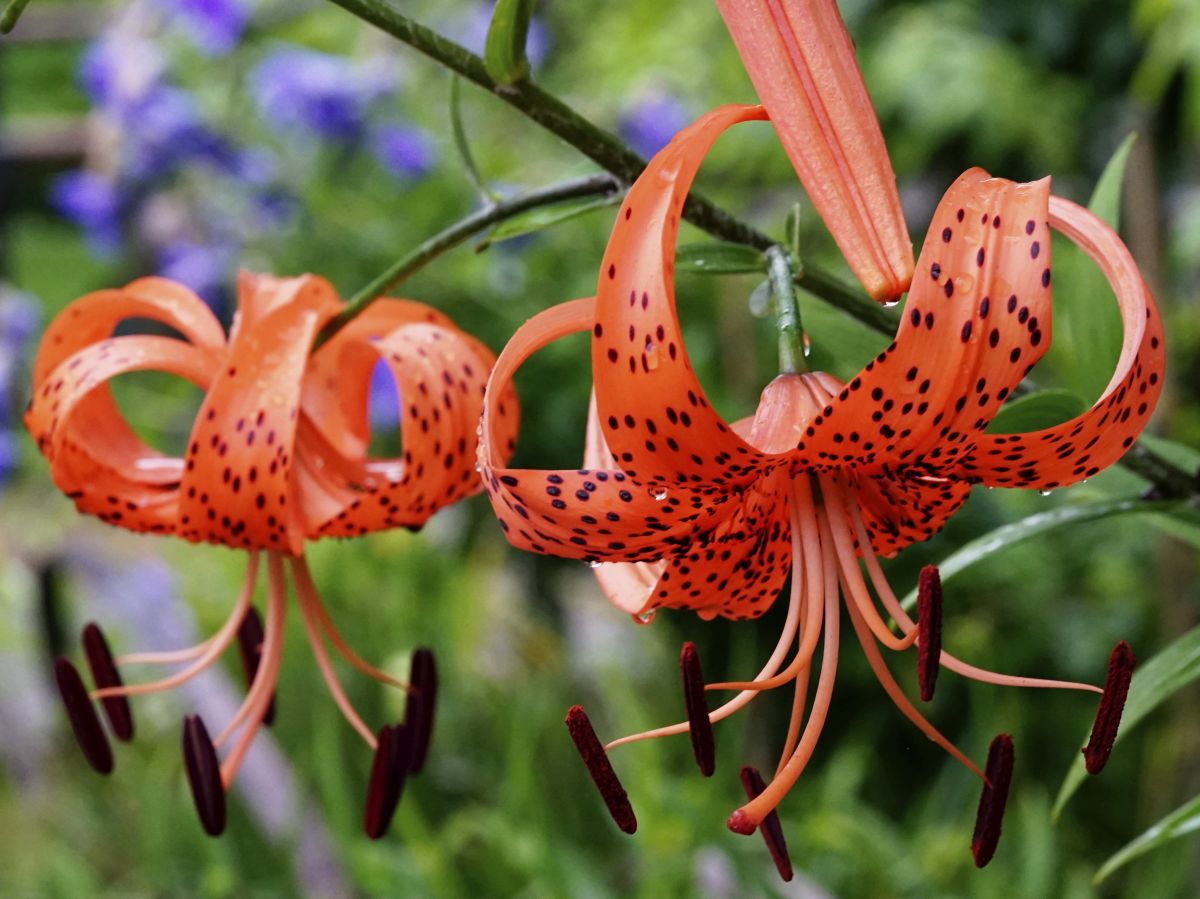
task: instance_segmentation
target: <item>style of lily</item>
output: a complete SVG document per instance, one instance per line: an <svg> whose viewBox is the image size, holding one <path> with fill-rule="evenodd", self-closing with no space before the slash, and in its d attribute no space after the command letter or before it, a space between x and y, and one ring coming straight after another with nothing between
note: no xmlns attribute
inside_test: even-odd
<svg viewBox="0 0 1200 899"><path fill-rule="evenodd" d="M662 607L739 620L762 615L789 582L787 616L776 647L752 681L705 684L694 645L684 645L681 666L688 721L601 744L581 707L571 708L566 724L616 823L630 833L637 821L606 751L645 738L690 733L698 765L706 776L714 771L713 726L766 690L792 685L796 694L780 760L768 784L752 766L741 771L749 799L726 822L737 833L761 832L785 880L792 870L775 810L811 758L830 706L841 635L841 604L875 675L902 714L984 781L972 846L975 862L984 866L995 853L1015 755L1009 735L994 739L982 770L920 714L891 675L879 647L902 652L915 646L922 699L930 699L939 667L991 684L1093 691L1102 695L1086 756L1088 771L1099 772L1112 746L1135 659L1124 642L1113 650L1104 687L995 673L976 668L940 649L941 590L935 567L923 571L916 622L902 607L877 560L938 532L976 484L1049 490L1089 478L1121 456L1145 426L1162 387L1162 325L1152 298L1121 239L1089 211L1051 194L1049 179L1020 185L972 168L955 181L936 209L894 341L846 384L825 373L786 371L765 388L754 416L729 424L713 410L690 365L674 305L673 257L681 210L698 167L717 136L734 123L769 118L761 106L724 106L702 117L656 156L626 196L604 256L596 296L556 306L525 323L502 352L489 382L479 453L490 501L511 544L530 551L587 560L612 603L644 622ZM1050 228L1075 242L1104 271L1120 306L1125 341L1111 381L1093 407L1075 419L1035 433L992 435L985 428L1051 342ZM532 353L563 335L591 330L594 391L583 469L540 471L505 468L506 437L500 412L515 369ZM852 207L840 229L867 235L901 221L893 186ZM829 50L823 32L787 32L787 44ZM849 261L856 272L881 270L866 240ZM878 278L877 296L893 296L908 283L905 276ZM734 698L710 712L705 690L737 690ZM779 10L779 2L720 4ZM833 4L791 4L786 9L833 8ZM795 103L780 112L786 134ZM816 136L799 151L821 153ZM849 169L835 164L834 178L846 180ZM879 245L902 246L896 234ZM850 196L864 186L841 184Z"/></svg>
<svg viewBox="0 0 1200 899"><path fill-rule="evenodd" d="M65 658L56 659L56 677L76 738L90 764L103 774L113 770L113 754L92 702L99 699L115 737L126 742L134 733L128 698L175 688L215 663L231 643L238 642L249 685L244 703L214 739L198 715L183 720L183 751L190 785L203 828L212 836L223 832L226 814L225 796L261 724L270 724L281 658L290 571L296 601L316 663L336 705L374 754L363 827L373 839L385 833L407 776L422 770L435 715L436 669L430 649L415 650L408 684L364 661L346 644L319 598L303 552L306 540L354 536L391 527L419 528L434 511L477 491L473 458L484 383L495 357L435 309L413 301L380 299L314 352L314 338L343 305L328 282L311 274L289 280L243 272L238 280L238 308L228 338L205 304L191 290L162 278L143 278L120 289L93 292L68 305L49 326L34 362L33 395L25 423L49 462L54 482L82 512L119 527L246 550L248 558L244 582L227 621L208 640L187 649L113 656L99 627L89 623L82 638L96 688L88 692L76 667ZM142 442L121 415L107 382L118 375L151 369L187 379L205 392L183 458L165 456ZM407 691L404 721L372 731L353 708L334 671L326 643L362 674ZM402 396L402 458L371 458L366 406L372 370L382 360ZM144 664L186 667L156 681L124 685L119 669ZM120 322L149 320L178 334L113 335ZM261 558L266 555L265 625L253 605ZM511 401L500 415L512 432L516 407Z"/></svg>

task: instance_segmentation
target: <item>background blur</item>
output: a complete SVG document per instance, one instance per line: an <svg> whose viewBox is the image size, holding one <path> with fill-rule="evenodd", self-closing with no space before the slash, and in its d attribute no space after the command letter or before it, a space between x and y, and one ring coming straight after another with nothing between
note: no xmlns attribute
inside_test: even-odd
<svg viewBox="0 0 1200 899"><path fill-rule="evenodd" d="M288 274L317 270L346 294L478 202L450 137L447 72L331 5L287 0L35 1L0 50L0 724L0 895L521 896L1185 897L1200 893L1196 837L1175 841L1092 886L1103 860L1200 790L1200 691L1188 685L1126 737L1107 769L1051 820L1050 805L1089 728L1095 704L1086 696L984 687L943 674L931 718L976 759L996 731L1014 733L1019 762L1002 843L991 867L976 872L968 848L979 785L900 717L853 648L844 653L831 717L813 763L780 811L799 879L780 885L760 840L729 834L723 820L741 800L737 765L772 763L791 699L771 694L718 728L718 776L696 776L686 738L638 744L612 754L640 818L635 838L615 831L561 724L568 705L584 702L604 739L679 719L678 644L696 640L710 680L746 677L773 646L783 609L740 626L667 613L641 628L604 603L585 566L511 552L480 498L441 513L425 528L311 547L314 575L338 626L362 655L402 674L414 644L436 649L444 683L430 766L408 788L390 836L375 844L361 836L361 808L371 758L328 700L296 619L290 623L275 724L240 775L225 838L210 841L198 827L180 762L177 722L188 710L226 717L243 688L236 658L190 691L135 701L139 732L108 780L93 776L76 749L51 684L49 658L77 651L80 625L100 620L119 652L184 645L222 622L241 582L241 554L125 533L75 516L19 424L39 329L73 297L155 271L192 285L227 320L237 267ZM1018 180L1054 175L1056 192L1085 203L1108 158L1133 130L1122 229L1167 315L1171 381L1154 423L1159 434L1200 447L1200 315L1200 8L1191 0L1031 0L855 1L842 4L888 139L916 243L942 190L969 164ZM1002 671L1099 681L1111 644L1124 637L1144 659L1198 623L1197 530L1154 516L1122 516L1057 530L999 553L947 583L946 646L964 659ZM612 3L542 3L530 42L537 79L648 155L710 105L754 97L713 6L687 0L622 0ZM518 323L549 304L590 293L613 211L608 206L542 232L443 257L401 291L440 307L498 351ZM678 286L693 360L724 414L747 414L775 367L772 331L746 305L757 278L685 275ZM580 456L588 382L580 345L567 341L536 356L518 378L524 421L519 462L571 467ZM465 86L462 116L482 175L506 193L593 171L579 155L483 93ZM768 126L754 123L724 137L699 179L708 194L775 235L801 191ZM1052 496L979 490L943 534L885 565L897 590L974 537L1041 510L1142 493L1144 482L1115 470ZM122 408L156 447L179 451L199 397L171 379L125 377L115 385ZM809 297L802 307L818 366L849 376L887 341ZM1093 400L1108 379L1115 350L1080 345L1068 315L1035 378ZM488 3L412 0L404 12L479 50L491 11ZM372 727L400 715L402 698L348 675L348 691ZM1083 296L1083 316L1106 316L1112 302L1056 266L1056 296ZM804 218L804 253L844 273L818 220ZM395 449L394 407L380 387L377 446ZM892 666L913 693L910 664Z"/></svg>

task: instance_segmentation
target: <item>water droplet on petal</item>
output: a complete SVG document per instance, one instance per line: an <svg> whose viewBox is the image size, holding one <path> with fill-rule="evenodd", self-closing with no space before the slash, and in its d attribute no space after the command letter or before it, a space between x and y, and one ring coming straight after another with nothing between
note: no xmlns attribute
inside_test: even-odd
<svg viewBox="0 0 1200 899"><path fill-rule="evenodd" d="M659 364L659 350L657 344L653 343L647 344L643 354L644 363L647 370L656 370Z"/></svg>
<svg viewBox="0 0 1200 899"><path fill-rule="evenodd" d="M594 569L599 568L602 563L599 560L591 559L586 561L589 568Z"/></svg>
<svg viewBox="0 0 1200 899"><path fill-rule="evenodd" d="M885 308L893 308L899 305L901 301L898 299L884 301L881 305Z"/></svg>
<svg viewBox="0 0 1200 899"><path fill-rule="evenodd" d="M1049 497L1053 491L1049 489L1038 490L1039 495L1043 497Z"/></svg>
<svg viewBox="0 0 1200 899"><path fill-rule="evenodd" d="M634 616L638 623L643 624L648 624L652 622L656 615L656 610L652 609Z"/></svg>
<svg viewBox="0 0 1200 899"><path fill-rule="evenodd" d="M649 487L649 493L652 499L660 502L666 499L668 495L668 489L665 487Z"/></svg>

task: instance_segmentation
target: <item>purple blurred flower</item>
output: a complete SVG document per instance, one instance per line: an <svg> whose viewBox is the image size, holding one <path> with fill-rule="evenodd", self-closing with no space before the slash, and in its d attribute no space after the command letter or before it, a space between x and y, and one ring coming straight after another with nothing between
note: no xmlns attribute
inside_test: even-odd
<svg viewBox="0 0 1200 899"><path fill-rule="evenodd" d="M53 208L61 215L82 229L93 250L102 255L110 255L118 249L121 241L121 227L120 223L121 197L116 185L107 178L81 170L64 173L53 181L50 190L50 201Z"/></svg>
<svg viewBox="0 0 1200 899"><path fill-rule="evenodd" d="M258 109L270 124L280 128L306 130L326 138L351 139L359 136L363 130L368 104L388 88L363 75L347 58L306 49L289 47L274 51L256 66L250 76L251 90Z"/></svg>
<svg viewBox="0 0 1200 899"><path fill-rule="evenodd" d="M31 338L37 329L40 321L40 305L37 299L26 293L14 291L0 291L0 346L7 348L20 348Z"/></svg>
<svg viewBox="0 0 1200 899"><path fill-rule="evenodd" d="M19 467L20 459L20 444L14 430L0 430L0 485L7 484L13 475Z"/></svg>
<svg viewBox="0 0 1200 899"><path fill-rule="evenodd" d="M229 169L234 153L226 140L204 124L192 94L178 88L161 87L152 91L125 111L124 120L126 140L124 146L126 155L123 161L126 172L137 179L145 179L167 174L174 167L184 162L198 159L208 161L223 169Z"/></svg>
<svg viewBox="0 0 1200 899"><path fill-rule="evenodd" d="M379 360L373 370L368 393L368 420L372 429L377 430L396 429L399 425L400 399L393 375L383 360Z"/></svg>
<svg viewBox="0 0 1200 899"><path fill-rule="evenodd" d="M158 274L184 284L192 289L210 306L219 312L223 309L228 287L231 282L235 255L227 246L181 241L163 247L158 254Z"/></svg>
<svg viewBox="0 0 1200 899"><path fill-rule="evenodd" d="M159 83L165 67L164 59L158 47L146 40L137 37L109 35L90 44L80 59L76 72L77 83L93 106L111 112L138 102Z"/></svg>
<svg viewBox="0 0 1200 899"><path fill-rule="evenodd" d="M243 0L165 0L169 10L193 45L204 54L211 56L220 56L229 53L238 43L245 29L249 16L249 11Z"/></svg>
<svg viewBox="0 0 1200 899"><path fill-rule="evenodd" d="M649 158L662 149L677 132L692 120L687 108L676 98L666 93L654 93L644 97L624 112L619 119L618 130L622 138L637 152L645 158Z"/></svg>
<svg viewBox="0 0 1200 899"><path fill-rule="evenodd" d="M399 178L415 179L426 176L436 162L434 140L423 130L398 123L388 123L375 128L371 138L372 153L383 168Z"/></svg>

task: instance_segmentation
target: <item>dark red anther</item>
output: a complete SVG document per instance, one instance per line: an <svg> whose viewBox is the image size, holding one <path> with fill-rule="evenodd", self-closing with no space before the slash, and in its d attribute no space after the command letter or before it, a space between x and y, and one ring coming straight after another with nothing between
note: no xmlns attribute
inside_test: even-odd
<svg viewBox="0 0 1200 899"><path fill-rule="evenodd" d="M570 735L591 777L602 797L614 821L623 832L633 834L637 828L637 822L627 794L620 782L583 708L576 704L570 708L565 719Z"/></svg>
<svg viewBox="0 0 1200 899"><path fill-rule="evenodd" d="M257 610L251 605L238 628L238 643L239 651L248 691L255 678L261 661L264 638L264 630L261 618ZM264 724L270 726L274 720L276 708L276 698L273 691L270 701L262 720Z"/></svg>
<svg viewBox="0 0 1200 899"><path fill-rule="evenodd" d="M113 770L114 762L111 748L79 672L69 660L61 656L55 659L54 667L56 681L76 740L89 764L99 773L108 774Z"/></svg>
<svg viewBox="0 0 1200 899"><path fill-rule="evenodd" d="M1109 759L1118 731L1136 660L1132 650L1123 640L1116 644L1110 655L1107 675L1103 693L1100 699L1088 744L1083 750L1086 769L1091 776L1101 772Z"/></svg>
<svg viewBox="0 0 1200 899"><path fill-rule="evenodd" d="M82 642L94 682L98 688L121 687L123 683L102 630L95 622L89 622L82 631ZM115 736L124 743L130 741L135 731L129 702L126 696L112 696L101 699L101 706Z"/></svg>
<svg viewBox="0 0 1200 899"><path fill-rule="evenodd" d="M377 734L377 743L367 793L364 816L364 831L370 839L380 839L388 830L401 796L410 765L411 740L405 724L383 726Z"/></svg>
<svg viewBox="0 0 1200 899"><path fill-rule="evenodd" d="M772 810L762 821L758 827L774 863L782 879L786 882L793 880L793 869L780 822L776 811ZM752 766L743 766L740 772L740 778L748 798L753 801L765 788L765 784L758 769Z"/></svg>
<svg viewBox="0 0 1200 899"><path fill-rule="evenodd" d="M422 769L427 756L432 733L437 693L437 670L432 650L423 647L414 650L410 666L409 691L407 699L404 722L408 730L411 748L409 773L416 774Z"/></svg>
<svg viewBox="0 0 1200 899"><path fill-rule="evenodd" d="M196 809L204 830L211 836L218 836L224 831L226 820L226 803L219 763L214 745L201 718L197 714L184 717L182 740L183 753L187 775Z"/></svg>
<svg viewBox="0 0 1200 899"><path fill-rule="evenodd" d="M918 589L918 657L917 661L920 696L926 703L932 699L940 666L942 627L942 602L943 596L938 567L929 564L920 571Z"/></svg>
<svg viewBox="0 0 1200 899"><path fill-rule="evenodd" d="M1014 762L1014 750L1012 738L1007 733L995 736L990 745L985 770L986 781L981 794L971 846L975 864L980 868L985 867L994 855L1001 833L1001 826L1010 787Z"/></svg>
<svg viewBox="0 0 1200 899"><path fill-rule="evenodd" d="M702 774L707 777L712 776L715 769L715 746L701 665L695 645L686 641L681 649L680 662L683 690L691 740L696 762Z"/></svg>

